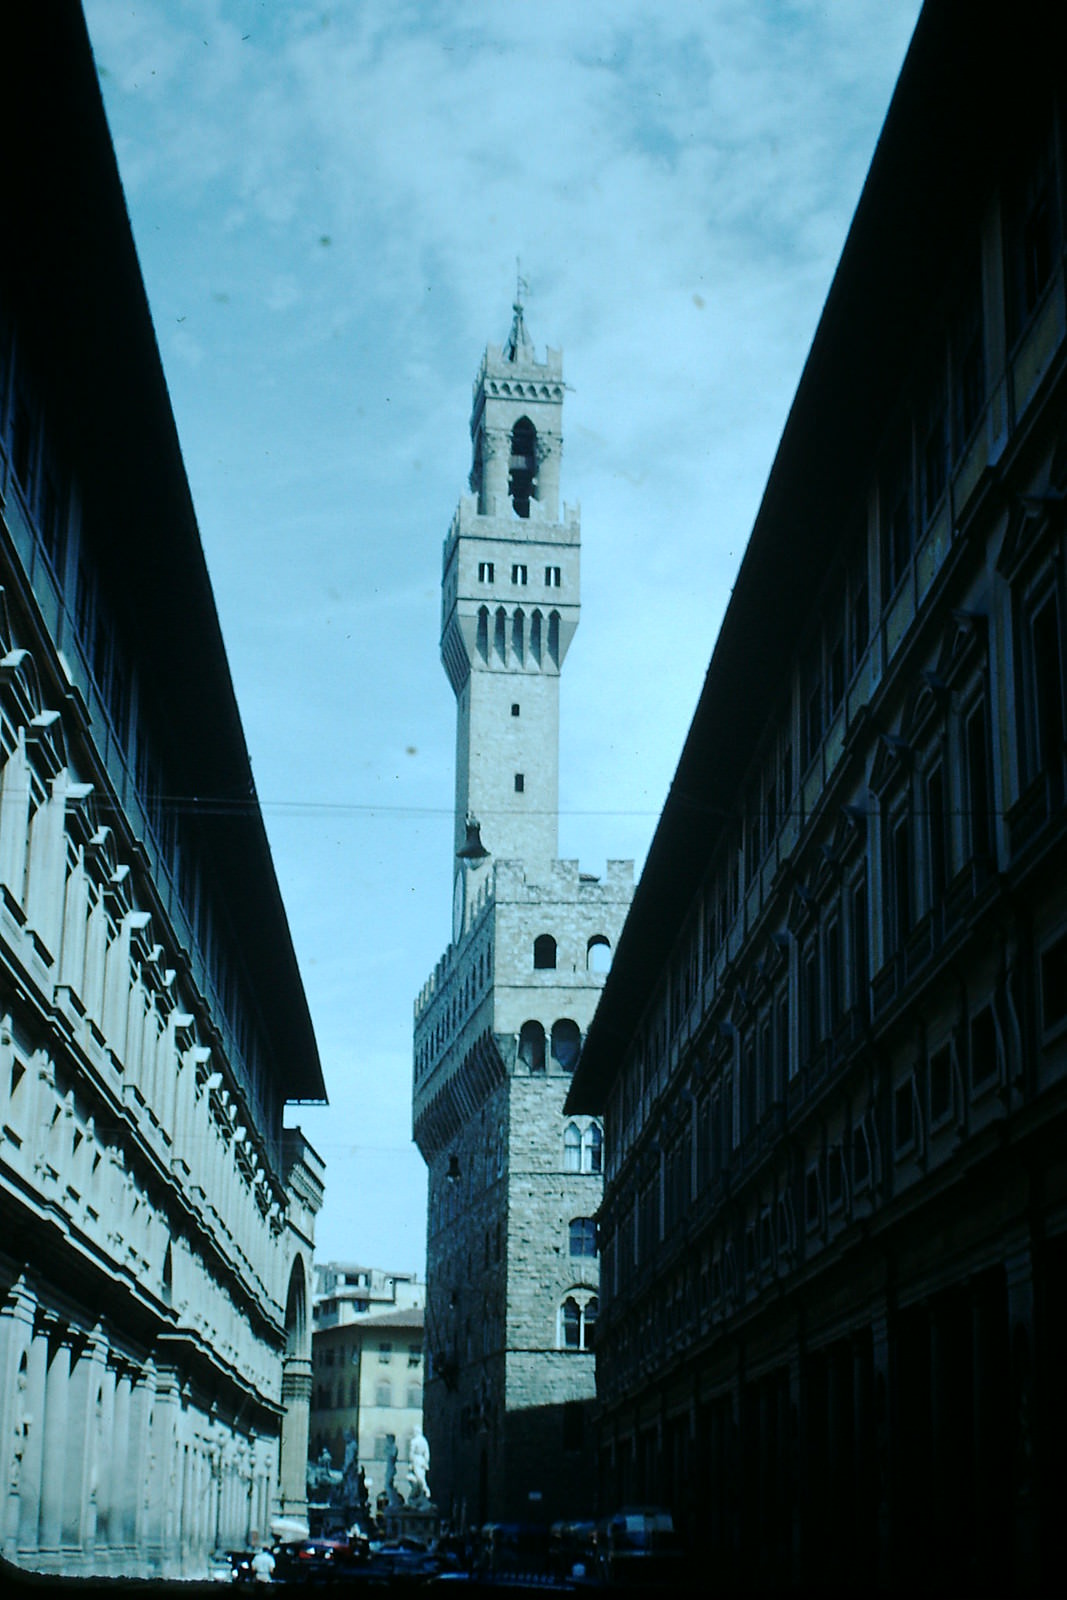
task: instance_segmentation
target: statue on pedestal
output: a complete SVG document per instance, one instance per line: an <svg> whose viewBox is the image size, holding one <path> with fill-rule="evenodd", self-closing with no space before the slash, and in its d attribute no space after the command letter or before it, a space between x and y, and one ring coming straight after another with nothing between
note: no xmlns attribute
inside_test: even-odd
<svg viewBox="0 0 1067 1600"><path fill-rule="evenodd" d="M428 1473L430 1461L430 1452L428 1442L423 1433L419 1432L413 1436L410 1449L409 1481L413 1487L409 1496L409 1506L421 1506L430 1502L430 1495L428 1480Z"/></svg>

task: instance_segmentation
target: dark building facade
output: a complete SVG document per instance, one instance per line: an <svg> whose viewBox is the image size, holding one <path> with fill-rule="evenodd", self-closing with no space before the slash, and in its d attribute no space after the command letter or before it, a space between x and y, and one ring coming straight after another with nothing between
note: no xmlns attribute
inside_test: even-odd
<svg viewBox="0 0 1067 1600"><path fill-rule="evenodd" d="M0 24L0 129L6 153L0 271L0 1423L6 1491L0 1540L5 1557L23 1567L76 1574L205 1576L214 1548L268 1537L273 1516L304 1512L311 1365L310 1268L324 1169L298 1129L282 1128L286 1101L325 1099L318 1054L260 811L81 10L63 3L6 9Z"/></svg>
<svg viewBox="0 0 1067 1600"><path fill-rule="evenodd" d="M1064 261L1067 138L1063 12L1053 7L977 8L928 4L918 25L768 481L685 746L568 1100L568 1111L604 1116L606 1161L597 1357L601 1509L629 1501L668 1502L709 1570L730 1583L926 1584L997 1591L1057 1574L1067 1468L1067 846L1064 692L1067 337Z"/></svg>

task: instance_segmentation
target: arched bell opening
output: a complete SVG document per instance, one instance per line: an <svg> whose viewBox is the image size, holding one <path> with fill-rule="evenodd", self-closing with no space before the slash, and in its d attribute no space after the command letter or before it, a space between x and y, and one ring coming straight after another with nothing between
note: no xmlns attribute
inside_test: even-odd
<svg viewBox="0 0 1067 1600"><path fill-rule="evenodd" d="M531 499L536 499L536 430L528 417L522 417L516 423L512 431L509 470L509 492L516 515L524 519L529 517Z"/></svg>

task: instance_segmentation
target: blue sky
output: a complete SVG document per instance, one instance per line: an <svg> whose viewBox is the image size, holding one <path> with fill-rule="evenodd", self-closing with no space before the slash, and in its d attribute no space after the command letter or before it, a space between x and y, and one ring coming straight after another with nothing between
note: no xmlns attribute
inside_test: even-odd
<svg viewBox="0 0 1067 1600"><path fill-rule="evenodd" d="M485 342L506 336L519 257L533 339L565 350L563 498L582 507L583 614L562 680L560 852L596 872L608 857L643 858L672 775L762 489L919 7L914 0L587 0L309 3L291 0L85 0L85 9L265 818L322 1054L331 1108L291 1110L328 1163L317 1254L406 1270L424 1264L425 1173L409 1135L412 1000L449 938L455 706L438 658L440 547L469 469L470 388Z"/></svg>

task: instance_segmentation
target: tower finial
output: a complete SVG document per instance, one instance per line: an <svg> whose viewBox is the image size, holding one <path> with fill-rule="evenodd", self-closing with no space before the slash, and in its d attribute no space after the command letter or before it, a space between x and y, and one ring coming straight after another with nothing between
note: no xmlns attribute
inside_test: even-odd
<svg viewBox="0 0 1067 1600"><path fill-rule="evenodd" d="M521 356L525 358L533 358L533 345L525 326L523 313L524 309L523 303L524 295L529 292L528 281L522 276L520 259L516 257L517 281L515 299L513 303L513 321L504 352L507 359L513 362Z"/></svg>

